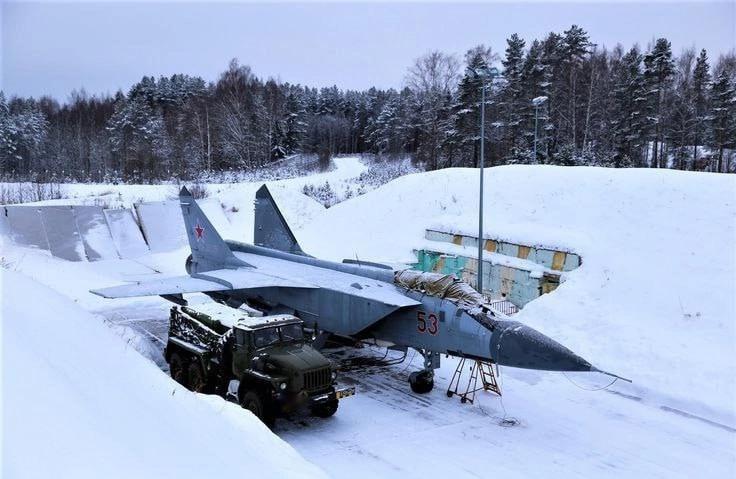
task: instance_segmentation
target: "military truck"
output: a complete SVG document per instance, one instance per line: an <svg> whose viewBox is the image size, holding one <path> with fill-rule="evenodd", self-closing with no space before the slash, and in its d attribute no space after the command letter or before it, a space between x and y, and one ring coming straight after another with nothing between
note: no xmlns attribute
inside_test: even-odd
<svg viewBox="0 0 736 479"><path fill-rule="evenodd" d="M165 350L165 357L169 365L172 378L192 391L221 395L249 410L270 427L277 416L308 409L316 416L325 418L333 415L337 410L339 400L354 394L354 388L336 389L336 371L329 360L310 345L304 334L302 320L292 315L257 316L258 311L232 308L223 304L213 302L194 306L173 306L170 312L169 338Z"/></svg>

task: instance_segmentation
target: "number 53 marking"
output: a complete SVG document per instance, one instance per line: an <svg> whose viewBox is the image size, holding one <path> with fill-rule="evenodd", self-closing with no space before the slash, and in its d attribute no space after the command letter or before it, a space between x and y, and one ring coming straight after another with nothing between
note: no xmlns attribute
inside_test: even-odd
<svg viewBox="0 0 736 479"><path fill-rule="evenodd" d="M431 313L428 315L423 311L417 311L417 330L421 333L427 332L432 335L436 335L438 333L439 325L438 320L435 314Z"/></svg>

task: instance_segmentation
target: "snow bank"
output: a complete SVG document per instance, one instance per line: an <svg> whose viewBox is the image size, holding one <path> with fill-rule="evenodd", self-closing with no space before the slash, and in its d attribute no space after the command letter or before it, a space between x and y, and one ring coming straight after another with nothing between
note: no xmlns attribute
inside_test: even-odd
<svg viewBox="0 0 736 479"><path fill-rule="evenodd" d="M179 386L125 343L97 318L81 310L74 302L18 273L1 270L2 296L3 392L3 477L122 477L243 477L256 474L260 477L317 477L323 474L274 435L249 413L235 405L213 396L199 396Z"/></svg>
<svg viewBox="0 0 736 479"><path fill-rule="evenodd" d="M568 281L557 290L528 305L518 318L561 341L600 367L634 379L634 385L615 384L618 390L736 425L736 349L735 260L736 182L735 176L660 170L508 166L489 169L486 173L485 222L487 234L511 241L570 249L582 255L584 265L568 274ZM296 234L307 253L335 260L358 257L375 261L396 262L416 260L411 250L423 243L424 229L436 226L477 235L478 175L477 169L449 169L402 177L374 191L332 207Z"/></svg>

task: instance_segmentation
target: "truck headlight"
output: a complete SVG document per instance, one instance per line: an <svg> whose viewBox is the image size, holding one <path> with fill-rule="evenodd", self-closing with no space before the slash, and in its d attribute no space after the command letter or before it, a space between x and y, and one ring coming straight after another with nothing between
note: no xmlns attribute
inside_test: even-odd
<svg viewBox="0 0 736 479"><path fill-rule="evenodd" d="M282 382L279 386L279 387L282 391L286 389L287 385L285 382Z"/></svg>
<svg viewBox="0 0 736 479"><path fill-rule="evenodd" d="M334 380L336 379L337 375L336 371L332 371L331 374L331 379Z"/></svg>

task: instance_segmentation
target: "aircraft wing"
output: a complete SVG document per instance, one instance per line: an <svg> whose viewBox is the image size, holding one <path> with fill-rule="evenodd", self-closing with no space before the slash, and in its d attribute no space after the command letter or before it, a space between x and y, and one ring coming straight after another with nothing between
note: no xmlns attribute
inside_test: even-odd
<svg viewBox="0 0 736 479"><path fill-rule="evenodd" d="M249 269L228 270L224 269L211 271L205 273L172 277L149 281L132 283L111 287L91 290L92 293L106 298L117 298L181 294L186 293L223 291L269 287L315 288L315 286L307 283L290 280L262 273Z"/></svg>
<svg viewBox="0 0 736 479"><path fill-rule="evenodd" d="M394 284L321 267L313 264L288 261L284 259L241 252L235 252L237 258L253 266L261 274L282 276L312 285L322 290L321 299L318 306L320 316L338 318L337 323L333 323L331 332L344 335L354 335L369 327L398 309L420 305L422 303L408 296Z"/></svg>

